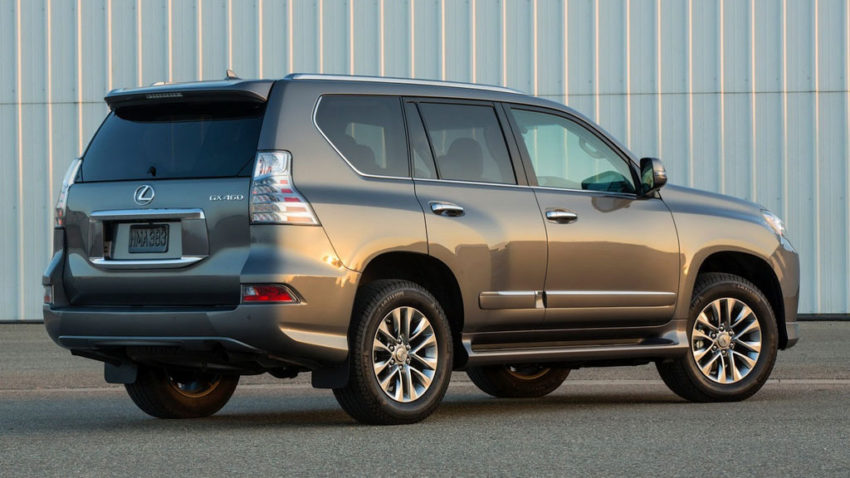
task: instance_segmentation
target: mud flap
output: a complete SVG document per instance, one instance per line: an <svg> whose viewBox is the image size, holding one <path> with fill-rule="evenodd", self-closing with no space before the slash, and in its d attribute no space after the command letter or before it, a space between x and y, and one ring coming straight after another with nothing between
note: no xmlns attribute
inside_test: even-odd
<svg viewBox="0 0 850 478"><path fill-rule="evenodd" d="M138 369L135 364L128 362L122 362L117 365L109 362L105 362L104 367L104 375L106 383L121 384L131 384L136 382Z"/></svg>

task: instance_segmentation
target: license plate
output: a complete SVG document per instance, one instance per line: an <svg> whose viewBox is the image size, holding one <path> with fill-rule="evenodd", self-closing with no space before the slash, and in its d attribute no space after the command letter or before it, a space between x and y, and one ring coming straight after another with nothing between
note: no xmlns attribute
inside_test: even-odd
<svg viewBox="0 0 850 478"><path fill-rule="evenodd" d="M168 225L131 225L129 237L129 253L158 253L167 252L168 246Z"/></svg>

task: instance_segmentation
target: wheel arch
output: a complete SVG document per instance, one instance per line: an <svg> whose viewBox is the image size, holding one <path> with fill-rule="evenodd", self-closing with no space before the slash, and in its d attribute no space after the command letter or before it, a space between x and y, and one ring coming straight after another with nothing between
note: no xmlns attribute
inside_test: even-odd
<svg viewBox="0 0 850 478"><path fill-rule="evenodd" d="M783 349L787 347L788 337L785 321L785 307L781 285L775 272L766 260L754 254L738 251L716 251L706 256L701 262L694 277L693 283L700 274L712 272L723 272L737 275L755 284L767 299L774 313L779 335L779 348ZM692 297L694 284L692 283L688 292L688 305Z"/></svg>
<svg viewBox="0 0 850 478"><path fill-rule="evenodd" d="M358 284L358 291L364 286L376 280L389 279L397 279L408 280L420 285L432 293L442 306L451 327L454 355L454 369L466 362L467 358L461 339L464 322L464 310L460 287L455 275L445 263L429 255L419 253L402 251L393 251L380 254L374 257L367 263L362 272ZM352 332L349 328L349 338Z"/></svg>

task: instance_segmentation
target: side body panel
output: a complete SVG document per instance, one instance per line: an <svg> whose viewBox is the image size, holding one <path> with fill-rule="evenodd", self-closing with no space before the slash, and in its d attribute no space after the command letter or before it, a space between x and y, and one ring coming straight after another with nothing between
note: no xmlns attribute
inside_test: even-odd
<svg viewBox="0 0 850 478"><path fill-rule="evenodd" d="M326 94L377 93L366 85L348 85L337 82L311 82L281 81L273 90L269 105L272 111L277 110L276 127L265 128L260 140L260 149L283 149L291 152L293 181L298 190L310 203L335 249L338 258L345 267L357 271L362 271L374 257L386 252L399 251L428 254L423 212L415 197L413 181L409 178L390 178L359 175L341 156L315 125L313 115L320 96Z"/></svg>
<svg viewBox="0 0 850 478"><path fill-rule="evenodd" d="M557 209L569 210L577 215L577 220L569 223L545 221L550 245L546 282L546 327L571 326L587 327L660 325L669 321L673 314L679 283L679 249L676 231L670 212L660 199L650 198L642 199L598 193L537 188L535 191L542 210Z"/></svg>
<svg viewBox="0 0 850 478"><path fill-rule="evenodd" d="M682 255L682 264L680 272L682 293L677 301L675 317L686 320L697 274L706 259L716 252L740 252L754 256L768 264L776 276L782 290L785 317L779 317L787 323L796 321L799 292L799 258L786 238L778 239L776 235L766 224L756 204L726 196L672 185L667 185L660 194L672 212L679 233Z"/></svg>
<svg viewBox="0 0 850 478"><path fill-rule="evenodd" d="M505 186L422 180L416 179L417 195L422 206L427 212L425 216L430 254L445 263L454 273L461 288L464 306L464 331L470 332L541 327L543 316L542 304L535 293L543 289L546 263L546 235L533 193L529 188L522 186ZM464 215L456 217L441 216L430 212L431 201L453 203L464 208Z"/></svg>

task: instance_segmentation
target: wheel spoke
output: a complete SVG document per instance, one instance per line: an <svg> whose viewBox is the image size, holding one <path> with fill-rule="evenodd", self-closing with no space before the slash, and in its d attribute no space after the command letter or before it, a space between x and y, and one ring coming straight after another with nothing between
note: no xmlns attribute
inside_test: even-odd
<svg viewBox="0 0 850 478"><path fill-rule="evenodd" d="M414 400L419 397L417 393L413 384L411 373L411 367L407 366L404 366L402 376L405 390L405 394L409 400Z"/></svg>
<svg viewBox="0 0 850 478"><path fill-rule="evenodd" d="M401 368L397 369L395 384L395 389L393 397L396 401L403 401L404 397L403 382Z"/></svg>
<svg viewBox="0 0 850 478"><path fill-rule="evenodd" d="M735 362L732 350L727 350L727 360L730 370L731 368L733 382L739 381L742 377L738 368Z"/></svg>
<svg viewBox="0 0 850 478"><path fill-rule="evenodd" d="M714 339L701 330L695 328L692 334L692 340L697 340L701 339L706 340L710 342L714 342Z"/></svg>
<svg viewBox="0 0 850 478"><path fill-rule="evenodd" d="M383 352L392 355L392 351L390 350L386 344L384 344L376 335L376 337L373 342L373 352Z"/></svg>
<svg viewBox="0 0 850 478"><path fill-rule="evenodd" d="M719 329L713 325L710 321L705 313L705 311L701 312L703 313L700 313L697 319L697 323L706 327L710 330L714 332L715 332Z"/></svg>
<svg viewBox="0 0 850 478"><path fill-rule="evenodd" d="M722 353L718 353L719 358L720 356L720 361L718 362L717 377L718 382L722 383L726 383L727 379L726 361L725 357Z"/></svg>
<svg viewBox="0 0 850 478"><path fill-rule="evenodd" d="M405 342L409 340L411 328L411 323L413 312L412 308L407 307L403 309L402 316L402 327L400 337Z"/></svg>
<svg viewBox="0 0 850 478"><path fill-rule="evenodd" d="M408 367L413 376L415 376L418 382L422 385L424 389L428 389L431 383L432 379L427 375L414 367Z"/></svg>
<svg viewBox="0 0 850 478"><path fill-rule="evenodd" d="M715 353L711 358L705 365L700 367L702 371L706 376L710 376L710 371L714 362L716 362L720 355L719 353Z"/></svg>
<svg viewBox="0 0 850 478"><path fill-rule="evenodd" d="M694 351L694 357L698 364L710 351L711 353L711 345L709 345L709 346L699 350Z"/></svg>
<svg viewBox="0 0 850 478"><path fill-rule="evenodd" d="M411 359L415 360L431 370L436 370L437 360L433 359L427 357L423 357L412 352L409 356Z"/></svg>
<svg viewBox="0 0 850 478"><path fill-rule="evenodd" d="M378 332L382 334L387 338L394 342L395 342L395 335L390 331L386 320L382 320L378 328ZM377 335L376 338L377 340Z"/></svg>
<svg viewBox="0 0 850 478"><path fill-rule="evenodd" d="M734 340L737 340L751 332L757 329L760 329L757 319L753 319L745 328L734 336Z"/></svg>
<svg viewBox="0 0 850 478"><path fill-rule="evenodd" d="M734 356L741 359L747 366L750 370L754 367L757 362L757 360L753 359L747 355L745 354L740 353L736 351L731 351Z"/></svg>
<svg viewBox="0 0 850 478"><path fill-rule="evenodd" d="M432 345L436 345L436 339L434 335L430 335L421 343L411 350L411 353L418 356L423 349Z"/></svg>
<svg viewBox="0 0 850 478"><path fill-rule="evenodd" d="M761 349L761 342L754 342L746 341L739 339L735 339L735 344L740 345L746 348L755 353L759 353Z"/></svg>
<svg viewBox="0 0 850 478"><path fill-rule="evenodd" d="M417 320L415 329L411 333L409 340L411 342L417 338L422 334L425 330L430 329L430 325L421 314L416 314L416 318Z"/></svg>
<svg viewBox="0 0 850 478"><path fill-rule="evenodd" d="M717 327L723 324L722 319L721 304L719 300L713 301L710 305Z"/></svg>
<svg viewBox="0 0 850 478"><path fill-rule="evenodd" d="M731 326L732 316L733 310L737 302L729 299L724 299L724 314L722 323L728 330Z"/></svg>
<svg viewBox="0 0 850 478"><path fill-rule="evenodd" d="M381 388L387 393L389 394L389 387L393 379L397 376L398 372L398 368L396 368L386 376L380 383Z"/></svg>
<svg viewBox="0 0 850 478"><path fill-rule="evenodd" d="M393 333L393 338L397 341L400 339L401 335L402 312L402 308L397 308L392 311Z"/></svg>
<svg viewBox="0 0 850 478"><path fill-rule="evenodd" d="M373 364L374 370L375 375L378 376L392 363L392 359L391 358L379 363L377 362Z"/></svg>
<svg viewBox="0 0 850 478"><path fill-rule="evenodd" d="M743 306L733 322L732 323L730 328L734 330L741 322L752 314L751 309L745 304L741 304Z"/></svg>

